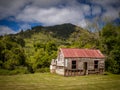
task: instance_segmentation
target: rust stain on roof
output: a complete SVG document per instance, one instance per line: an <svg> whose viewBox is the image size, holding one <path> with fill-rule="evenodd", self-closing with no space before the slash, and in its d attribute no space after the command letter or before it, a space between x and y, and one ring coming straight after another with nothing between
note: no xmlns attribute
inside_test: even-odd
<svg viewBox="0 0 120 90"><path fill-rule="evenodd" d="M84 49L70 48L62 48L59 50L61 50L65 58L66 57L80 57L93 58L104 58L105 56L99 51L101 50L91 49Z"/></svg>

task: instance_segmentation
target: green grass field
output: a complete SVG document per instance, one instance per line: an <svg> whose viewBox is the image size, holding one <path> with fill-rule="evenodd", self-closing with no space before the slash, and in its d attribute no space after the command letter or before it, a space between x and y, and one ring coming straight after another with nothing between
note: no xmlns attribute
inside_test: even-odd
<svg viewBox="0 0 120 90"><path fill-rule="evenodd" d="M95 75L83 76L69 77L65 77L53 74L47 73L37 73L35 74L26 74L20 75L4 76L0 76L0 90L120 90L120 75L111 75L113 74L107 75Z"/></svg>

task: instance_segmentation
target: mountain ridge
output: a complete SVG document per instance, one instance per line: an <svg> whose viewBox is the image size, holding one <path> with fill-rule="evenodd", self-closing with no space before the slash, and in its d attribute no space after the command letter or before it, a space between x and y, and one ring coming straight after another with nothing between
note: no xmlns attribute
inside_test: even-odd
<svg viewBox="0 0 120 90"><path fill-rule="evenodd" d="M38 26L32 27L32 28L25 31L22 30L18 33L15 35L19 35L23 37L25 36L23 35L21 34L25 34L26 37L27 36L29 38L32 34L42 32L45 34L45 33L53 35L54 38L54 36L58 36L58 38L60 38L65 39L69 37L69 35L75 31L76 31L76 27L77 29L78 30L82 30L89 31L77 26L70 23L65 23L63 24L51 26ZM26 35L27 33L28 35Z"/></svg>

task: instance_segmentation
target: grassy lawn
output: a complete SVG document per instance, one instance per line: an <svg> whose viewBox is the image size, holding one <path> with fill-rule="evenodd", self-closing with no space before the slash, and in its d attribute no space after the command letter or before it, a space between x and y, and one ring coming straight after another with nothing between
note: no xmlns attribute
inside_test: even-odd
<svg viewBox="0 0 120 90"><path fill-rule="evenodd" d="M34 74L28 74L20 75L4 76L0 76L0 90L120 90L120 75L95 75L83 76L69 77L65 77L53 74L47 73L38 73Z"/></svg>

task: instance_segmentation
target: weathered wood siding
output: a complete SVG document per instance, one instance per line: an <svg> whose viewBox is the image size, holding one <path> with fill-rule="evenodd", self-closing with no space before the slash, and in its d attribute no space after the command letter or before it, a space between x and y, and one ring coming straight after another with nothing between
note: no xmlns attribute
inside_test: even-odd
<svg viewBox="0 0 120 90"><path fill-rule="evenodd" d="M65 58L65 60L68 60L64 63L66 64L67 62L67 67L65 66L66 69L71 69L72 65L72 63L71 65L72 60L76 60L76 61L77 68L75 69L79 69L83 70L84 68L84 62L88 62L87 63L88 70L93 70L94 68L94 61L97 60L98 62L98 68L104 68L104 59L98 59L84 58Z"/></svg>
<svg viewBox="0 0 120 90"><path fill-rule="evenodd" d="M89 58L88 65L88 70L94 70L94 60L90 59Z"/></svg>
<svg viewBox="0 0 120 90"><path fill-rule="evenodd" d="M103 59L102 58L99 62L99 68L101 69L105 68L105 64Z"/></svg>
<svg viewBox="0 0 120 90"><path fill-rule="evenodd" d="M65 76L78 75L92 74L97 73L103 73L104 71L105 66L104 63L104 59L89 58L65 58L65 63L63 64L67 65L66 64L68 65L66 66L65 67ZM72 70L72 60L76 60L76 70ZM98 61L98 69L95 69L94 66L94 61ZM87 64L87 70L85 70L84 65L85 61Z"/></svg>
<svg viewBox="0 0 120 90"><path fill-rule="evenodd" d="M78 69L83 70L83 62L80 60L78 60Z"/></svg>

